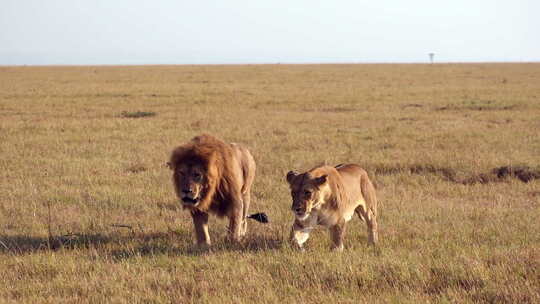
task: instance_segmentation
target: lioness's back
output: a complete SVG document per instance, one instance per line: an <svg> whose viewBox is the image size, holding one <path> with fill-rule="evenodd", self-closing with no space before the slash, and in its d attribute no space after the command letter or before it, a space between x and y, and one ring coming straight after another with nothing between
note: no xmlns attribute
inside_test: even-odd
<svg viewBox="0 0 540 304"><path fill-rule="evenodd" d="M361 196L361 179L363 174L366 174L366 171L356 164L342 164L336 167L336 168L342 179L344 187L351 198L355 198Z"/></svg>

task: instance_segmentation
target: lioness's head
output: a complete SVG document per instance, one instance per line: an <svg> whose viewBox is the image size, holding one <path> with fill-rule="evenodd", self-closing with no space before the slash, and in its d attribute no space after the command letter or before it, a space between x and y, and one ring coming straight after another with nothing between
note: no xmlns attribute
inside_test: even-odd
<svg viewBox="0 0 540 304"><path fill-rule="evenodd" d="M308 173L299 174L290 170L287 175L287 180L290 186L292 199L292 206L291 208L295 215L299 220L305 220L310 214L313 208L316 208L320 206L324 203L328 175L315 176L315 177Z"/></svg>

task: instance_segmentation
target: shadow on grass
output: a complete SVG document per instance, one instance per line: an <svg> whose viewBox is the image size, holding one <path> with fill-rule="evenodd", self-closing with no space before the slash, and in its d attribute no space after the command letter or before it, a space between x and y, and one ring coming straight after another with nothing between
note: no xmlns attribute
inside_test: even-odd
<svg viewBox="0 0 540 304"><path fill-rule="evenodd" d="M180 242L173 242L166 236L159 234L155 234L147 237L148 241L132 248L122 248L111 251L111 255L114 260L124 260L136 257L140 257L156 255L181 256L200 256L209 255L227 252L247 252L251 253L274 250L278 250L284 246L282 238L263 236L251 236L247 237L239 243L234 243L226 239L220 239L207 248L201 247L192 243L192 238L191 234Z"/></svg>
<svg viewBox="0 0 540 304"><path fill-rule="evenodd" d="M429 174L438 176L444 180L455 183L465 185L484 184L500 182L504 182L508 178L514 178L526 183L540 178L540 169L537 169L526 166L503 166L494 168L488 172L475 174L470 174L470 176L465 178L458 178L458 172L452 168L442 167L438 167L431 164L415 164L410 166L398 164L393 166L383 165L377 165L369 169L374 171L375 175L381 175L408 174L425 175Z"/></svg>
<svg viewBox="0 0 540 304"><path fill-rule="evenodd" d="M62 248L68 249L98 247L104 244L111 242L112 237L99 234L72 234L58 237L37 237L21 235L10 236L0 235L0 253L5 253L18 255L47 250L56 250Z"/></svg>
<svg viewBox="0 0 540 304"><path fill-rule="evenodd" d="M233 243L225 239L219 239L207 249L202 248L192 243L193 237L190 231L170 231L168 232L144 233L118 234L72 234L50 238L19 235L12 236L0 235L0 254L21 255L47 251L66 250L95 249L103 256L110 256L115 260L122 260L136 257L157 255L184 256L196 256L224 252L255 252L281 249L284 243L280 237L250 235L239 243Z"/></svg>

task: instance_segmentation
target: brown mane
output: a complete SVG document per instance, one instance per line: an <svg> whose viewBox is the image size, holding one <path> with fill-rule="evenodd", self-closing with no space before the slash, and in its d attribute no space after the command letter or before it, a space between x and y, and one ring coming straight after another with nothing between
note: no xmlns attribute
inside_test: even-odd
<svg viewBox="0 0 540 304"><path fill-rule="evenodd" d="M239 191L238 187L239 183L232 167L233 151L231 146L214 137L207 134L195 137L187 144L177 147L172 153L170 159L170 163L173 169L180 163L190 163L202 165L206 172L207 182L204 193L204 197L196 208L204 212L212 211L220 216L227 215L230 205L226 203L232 199L230 195ZM175 187L178 192L177 178L175 169Z"/></svg>
<svg viewBox="0 0 540 304"><path fill-rule="evenodd" d="M327 180L331 190L331 194L328 202L332 209L337 209L343 204L347 204L348 197L343 184L342 178L338 171L333 166L324 166L316 167L312 169L305 173L312 177L318 177L324 175L328 175Z"/></svg>

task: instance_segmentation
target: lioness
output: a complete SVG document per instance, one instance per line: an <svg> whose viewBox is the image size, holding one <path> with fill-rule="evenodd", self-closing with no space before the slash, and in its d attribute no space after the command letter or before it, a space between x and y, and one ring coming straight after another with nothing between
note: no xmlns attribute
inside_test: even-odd
<svg viewBox="0 0 540 304"><path fill-rule="evenodd" d="M227 216L229 220L229 235L232 240L237 241L247 232L247 219L250 202L250 189L254 179L256 167L255 162L249 150L239 145L226 143L209 135L202 135L193 138L190 142L173 149L170 159L169 166L173 171L173 182L176 193L184 208L190 211L193 221L198 245L209 246L211 243L208 228L209 212L220 217Z"/></svg>
<svg viewBox="0 0 540 304"><path fill-rule="evenodd" d="M291 240L295 246L301 249L308 238L311 230L318 224L329 228L333 244L332 248L339 251L343 250L343 241L346 224L352 217L355 211L361 220L367 222L368 234L368 242L373 245L378 241L377 224L377 202L375 190L365 170L355 164L347 164L334 167L328 166L320 166L301 174L291 171L285 176L290 186L292 199L292 210L296 216L291 233Z"/></svg>

